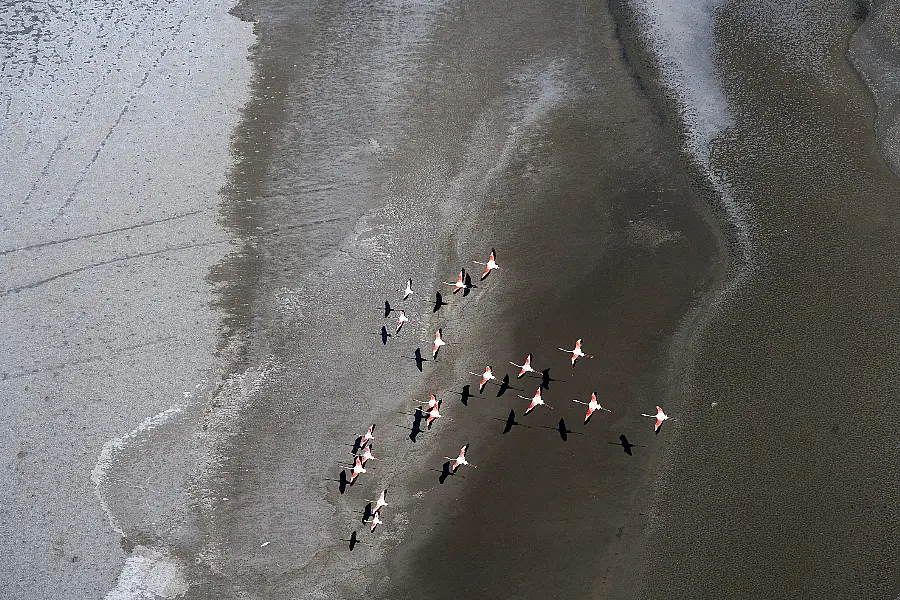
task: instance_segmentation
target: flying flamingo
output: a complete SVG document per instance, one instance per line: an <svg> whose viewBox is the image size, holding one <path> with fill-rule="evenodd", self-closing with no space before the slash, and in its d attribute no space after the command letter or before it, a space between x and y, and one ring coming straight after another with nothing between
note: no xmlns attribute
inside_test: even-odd
<svg viewBox="0 0 900 600"><path fill-rule="evenodd" d="M364 447L371 441L376 441L380 442L382 440L376 440L374 436L374 432L376 425L372 424L368 429L364 436L363 435L360 444L360 450Z"/></svg>
<svg viewBox="0 0 900 600"><path fill-rule="evenodd" d="M426 422L429 430L435 420L442 417L439 411L440 407L442 401L439 400L436 406L427 412L427 417Z"/></svg>
<svg viewBox="0 0 900 600"><path fill-rule="evenodd" d="M540 405L544 405L551 409L553 408L543 402L541 395L541 388L539 387L536 392L533 398L529 398L519 395L520 398L525 399L531 400L530 404L527 408L524 415L528 414L533 410L535 406Z"/></svg>
<svg viewBox="0 0 900 600"><path fill-rule="evenodd" d="M465 276L465 271L464 269L459 272L457 281L455 283L445 282L441 282L454 287L453 294L457 293L460 289L465 289L469 286L466 285L464 280Z"/></svg>
<svg viewBox="0 0 900 600"><path fill-rule="evenodd" d="M433 359L435 359L439 351L442 346L446 345L446 343L442 338L442 330L438 329L436 333L435 338L433 344Z"/></svg>
<svg viewBox="0 0 900 600"><path fill-rule="evenodd" d="M594 358L590 355L586 355L581 348L582 344L582 340L580 337L576 342L575 348L572 350L568 350L560 347L559 350L572 354L571 359L571 363L573 367L580 356L581 357Z"/></svg>
<svg viewBox="0 0 900 600"><path fill-rule="evenodd" d="M422 404L428 404L426 413L439 406L440 402L436 398L436 396L432 394L428 401L421 401L417 403Z"/></svg>
<svg viewBox="0 0 900 600"><path fill-rule="evenodd" d="M370 444L365 447L364 452L357 457L362 459L362 463L364 466L369 459L375 460L382 460L375 457L372 453L372 445Z"/></svg>
<svg viewBox="0 0 900 600"><path fill-rule="evenodd" d="M396 332L394 333L399 333L404 323L409 321L409 318L405 315L405 311L400 310L397 325Z"/></svg>
<svg viewBox="0 0 900 600"><path fill-rule="evenodd" d="M575 399L572 401L582 404L587 405L588 407L584 420L585 425L592 415L594 411L599 410L604 410L608 412L612 412L612 411L601 406L597 401L596 393L592 391L590 402L585 402Z"/></svg>
<svg viewBox="0 0 900 600"><path fill-rule="evenodd" d="M483 265L486 267L480 279L483 280L489 275L492 270L500 268L495 259L496 255L495 251L492 247L487 264L476 261L472 261L476 264Z"/></svg>
<svg viewBox="0 0 900 600"><path fill-rule="evenodd" d="M663 410L660 406L656 406L657 413L655 415L645 414L642 413L642 416L649 417L657 419L656 420L654 431L658 433L658 431L665 420L677 420L665 414Z"/></svg>
<svg viewBox="0 0 900 600"><path fill-rule="evenodd" d="M349 481L350 484L353 484L358 475L362 473L366 473L366 469L364 468L360 458L357 457L353 466L352 467L344 465L340 465L345 469L351 469L351 475Z"/></svg>
<svg viewBox="0 0 900 600"><path fill-rule="evenodd" d="M379 524L383 523L383 522L380 518L379 512L376 511L373 516L373 518L370 531L374 532L374 531Z"/></svg>
<svg viewBox="0 0 900 600"><path fill-rule="evenodd" d="M523 365L519 365L510 361L512 365L520 368L520 371L516 378L520 378L524 376L524 374L529 372L536 373L537 371L532 368L531 364L532 354L528 354L525 361Z"/></svg>
<svg viewBox="0 0 900 600"><path fill-rule="evenodd" d="M406 286L404 291L404 295L402 299L405 300L409 298L413 293L412 286L412 280L411 278L407 280Z"/></svg>
<svg viewBox="0 0 900 600"><path fill-rule="evenodd" d="M481 378L482 378L480 383L479 392L483 392L483 390L487 382L491 380L496 380L496 378L493 374L490 365L487 365L483 374L480 374ZM469 373L478 376L479 374L472 372Z"/></svg>
<svg viewBox="0 0 900 600"><path fill-rule="evenodd" d="M381 508L389 505L386 501L386 495L387 489L384 489L380 496L377 500L366 500L369 502L375 502L374 508L372 509L372 513L375 514L379 512Z"/></svg>
<svg viewBox="0 0 900 600"><path fill-rule="evenodd" d="M468 443L462 447L459 454L455 459L450 457L444 457L445 459L454 461L451 467L451 471L455 473L459 466L462 465L472 466L474 469L478 466L470 464L466 459L465 454L469 445Z"/></svg>

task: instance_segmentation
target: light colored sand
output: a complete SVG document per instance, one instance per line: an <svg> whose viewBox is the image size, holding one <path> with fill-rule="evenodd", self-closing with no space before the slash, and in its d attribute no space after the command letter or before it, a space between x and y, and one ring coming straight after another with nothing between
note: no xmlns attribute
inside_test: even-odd
<svg viewBox="0 0 900 600"><path fill-rule="evenodd" d="M216 224L218 195L229 163L229 135L244 101L249 74L246 51L253 38L248 25L228 15L229 1L141 2L120 7L98 2L56 3L38 12L26 1L0 7L0 20L16 31L0 40L3 67L0 79L0 251L0 396L0 459L9 468L8 484L0 492L0 551L6 558L0 573L0 596L7 598L96 598L114 588L124 560L115 528L95 494L97 481L103 494L106 463L96 464L105 444L135 429L142 421L177 404L202 399L205 380L212 378L216 323L205 273L229 248L227 236ZM113 443L104 460L113 459L118 447ZM124 440L131 444L147 431Z"/></svg>

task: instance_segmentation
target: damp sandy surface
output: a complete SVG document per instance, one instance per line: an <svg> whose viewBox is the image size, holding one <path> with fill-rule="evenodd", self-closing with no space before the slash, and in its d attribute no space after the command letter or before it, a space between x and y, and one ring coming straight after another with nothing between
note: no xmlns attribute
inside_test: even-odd
<svg viewBox="0 0 900 600"><path fill-rule="evenodd" d="M198 557L187 596L312 597L504 597L512 585L521 597L588 592L614 594L631 589L625 568L645 525L653 463L667 439L652 434L652 422L641 417L668 393L668 362L681 323L720 280L724 269L709 183L685 158L675 116L638 43L617 40L616 26L639 33L626 6L612 12L576 1L552 9L536 2L472 6L457 3L302 5L250 2L235 11L257 23L254 94L237 133L237 161L229 186L232 225L249 236L247 250L226 268L256 278L252 286L231 285L222 299L246 341L240 367L273 366L228 419L199 503L201 547L183 549ZM551 374L547 411L522 414L538 383L530 377L516 382L498 398L496 385L478 394L476 373L489 363L501 377L529 352ZM339 482L355 439L376 422L375 461L352 487ZM412 436L415 406L432 392L443 400L442 417L433 428ZM465 442L478 469L441 478L444 456L454 455ZM389 489L383 524L373 535L362 522L365 504ZM613 411L582 426L584 410L571 399L587 399L594 388ZM453 280L460 267L472 269L477 287L464 297L440 282ZM579 336L594 356L572 369L564 352ZM480 283L476 275L493 245L503 268ZM384 317L385 300L412 318L400 333L394 331L396 312ZM449 568L423 578L423 566L446 563L464 565L466 578ZM614 567L583 578L584 567L597 554ZM434 361L430 341L440 327L448 344ZM403 303L399 291L410 276L417 294ZM521 424L502 434L511 409ZM441 290L447 305L434 310L435 291ZM419 371L414 358L417 347L425 358ZM537 556L527 548L538 541L543 549ZM636 448L625 454L621 435ZM212 410L209 423L225 423Z"/></svg>
<svg viewBox="0 0 900 600"><path fill-rule="evenodd" d="M177 487L178 472L168 477L162 453L139 480L118 480L108 472L119 449L146 436L154 424L202 398L213 379L217 323L206 271L229 250L229 236L217 224L217 194L229 163L229 133L237 118L250 68L245 59L251 28L228 14L225 2L140 2L121 7L94 2L35 4L13 1L0 8L0 63L0 274L0 428L0 453L6 484L0 492L0 554L0 597L21 599L98 598L119 587L130 591L115 598L145 598L151 591L177 592L177 561L155 568L156 550L134 556L127 569L120 533L130 527L129 518L110 510L110 485L131 490L149 522L161 514L149 504Z"/></svg>

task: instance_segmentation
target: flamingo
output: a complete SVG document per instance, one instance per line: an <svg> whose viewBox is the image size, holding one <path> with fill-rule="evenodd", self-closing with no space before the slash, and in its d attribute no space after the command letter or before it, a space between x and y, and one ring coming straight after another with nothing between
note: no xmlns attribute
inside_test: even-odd
<svg viewBox="0 0 900 600"><path fill-rule="evenodd" d="M542 388L538 387L536 393L533 398L529 398L519 395L520 398L525 399L531 400L530 404L527 408L524 414L527 415L533 410L535 406L540 405L544 405L551 409L553 408L543 402L541 395L541 389Z"/></svg>
<svg viewBox="0 0 900 600"><path fill-rule="evenodd" d="M440 402L436 398L435 394L431 394L428 401L420 401L419 404L428 404L426 413L436 407L439 407Z"/></svg>
<svg viewBox="0 0 900 600"><path fill-rule="evenodd" d="M512 365L520 368L520 371L516 378L520 378L524 376L524 374L529 372L536 373L537 371L532 368L531 364L532 354L528 354L525 361L523 365L519 365L510 361Z"/></svg>
<svg viewBox="0 0 900 600"><path fill-rule="evenodd" d="M575 399L572 401L582 404L587 405L588 407L584 420L585 425L592 415L594 411L599 410L604 410L611 413L612 411L601 406L597 401L596 392L592 392L590 402L585 402Z"/></svg>
<svg viewBox="0 0 900 600"><path fill-rule="evenodd" d="M455 473L459 466L462 465L472 466L474 469L478 466L470 464L466 459L465 454L469 445L468 443L462 447L459 454L455 459L450 457L444 457L445 459L454 461L451 467L451 471Z"/></svg>
<svg viewBox="0 0 900 600"><path fill-rule="evenodd" d="M483 265L486 267L480 278L482 281L489 275L492 270L496 269L500 269L499 265L496 262L496 253L494 248L492 248L487 263L483 263L476 261L472 261L476 264Z"/></svg>
<svg viewBox="0 0 900 600"><path fill-rule="evenodd" d="M370 441L382 441L380 440L376 440L374 436L374 431L377 424L372 424L368 429L364 436L363 435L360 444L360 449L364 448Z"/></svg>
<svg viewBox="0 0 900 600"><path fill-rule="evenodd" d="M642 416L654 418L656 419L654 430L657 434L663 422L670 419L674 421L675 419L665 414L663 410L660 406L656 406L657 413L653 415L647 414L642 414Z"/></svg>
<svg viewBox="0 0 900 600"><path fill-rule="evenodd" d="M397 325L396 332L394 333L399 333L404 323L408 322L409 318L405 315L405 311L400 310Z"/></svg>
<svg viewBox="0 0 900 600"><path fill-rule="evenodd" d="M465 276L465 271L463 268L459 273L457 281L455 283L445 282L441 282L454 287L453 294L457 293L460 289L465 289L469 286L466 285L464 280Z"/></svg>
<svg viewBox="0 0 900 600"><path fill-rule="evenodd" d="M383 523L383 522L380 518L379 512L376 511L373 516L373 518L370 531L374 532L374 531L379 524Z"/></svg>
<svg viewBox="0 0 900 600"><path fill-rule="evenodd" d="M404 295L402 299L405 300L409 298L413 293L412 286L412 280L411 278L407 280L406 286L404 291Z"/></svg>
<svg viewBox="0 0 900 600"><path fill-rule="evenodd" d="M594 358L590 355L587 355L581 350L582 340L580 337L576 342L575 348L572 350L568 350L560 347L559 350L572 354L571 359L571 363L573 367L580 356L581 357Z"/></svg>
<svg viewBox="0 0 900 600"><path fill-rule="evenodd" d="M352 466L340 465L345 469L351 469L351 475L349 481L352 485L359 474L366 473L366 469L364 468L360 458L356 456L355 464L351 467Z"/></svg>
<svg viewBox="0 0 900 600"><path fill-rule="evenodd" d="M493 374L490 365L487 365L483 374L480 375L482 379L480 383L479 392L483 392L483 390L487 382L491 380L496 380L496 378ZM479 374L472 372L469 373L477 376Z"/></svg>
<svg viewBox="0 0 900 600"><path fill-rule="evenodd" d="M384 506L388 506L388 503L386 501L386 495L387 489L384 489L380 496L377 500L366 500L369 502L375 502L375 505L371 512L376 515Z"/></svg>
<svg viewBox="0 0 900 600"><path fill-rule="evenodd" d="M372 445L370 444L365 447L364 452L357 457L362 459L362 463L364 466L369 459L375 460L382 460L375 457L372 453Z"/></svg>
<svg viewBox="0 0 900 600"><path fill-rule="evenodd" d="M429 429L430 429L432 425L435 420L442 417L439 411L440 407L442 401L438 400L437 405L427 412L427 416L426 423Z"/></svg>
<svg viewBox="0 0 900 600"><path fill-rule="evenodd" d="M442 346L446 345L446 343L442 338L442 329L438 329L436 333L435 338L433 344L433 359L435 359L439 351Z"/></svg>

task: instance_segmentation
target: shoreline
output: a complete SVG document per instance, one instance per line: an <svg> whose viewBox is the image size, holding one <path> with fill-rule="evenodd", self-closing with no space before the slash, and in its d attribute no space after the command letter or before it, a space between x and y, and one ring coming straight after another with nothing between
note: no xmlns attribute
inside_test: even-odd
<svg viewBox="0 0 900 600"><path fill-rule="evenodd" d="M728 172L741 199L754 214L760 250L758 270L698 340L696 365L686 388L692 431L703 431L702 438L681 438L665 485L668 513L647 552L647 568L668 581L666 597L689 598L814 596L823 598L878 597L896 594L898 567L893 543L886 541L899 521L889 502L876 507L870 499L896 496L896 490L878 483L896 481L896 467L855 445L863 434L871 447L888 448L893 444L884 420L873 415L898 388L889 357L896 356L895 331L887 307L893 302L889 215L895 214L897 179L880 157L872 129L874 103L842 50L858 25L851 3L835 3L819 13L793 14L770 2L751 12L731 3L717 16L716 63L726 74L728 100L737 110L735 127L717 140L716 165ZM639 597L658 598L659 592L647 586ZM809 421L810 414L822 415L817 424Z"/></svg>

